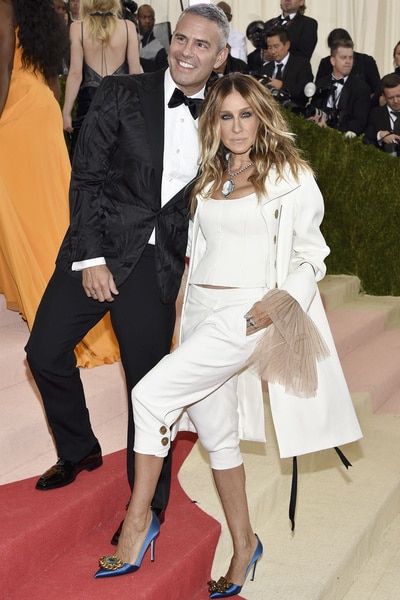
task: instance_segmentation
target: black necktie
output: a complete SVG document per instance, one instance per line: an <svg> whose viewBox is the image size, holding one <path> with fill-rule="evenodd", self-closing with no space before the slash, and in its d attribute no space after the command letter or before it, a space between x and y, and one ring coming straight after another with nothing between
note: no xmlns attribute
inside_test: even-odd
<svg viewBox="0 0 400 600"><path fill-rule="evenodd" d="M284 64L281 63L277 64L277 70L276 74L275 79L280 80L282 80L282 73L283 65Z"/></svg>
<svg viewBox="0 0 400 600"><path fill-rule="evenodd" d="M198 98L190 98L185 95L180 89L176 88L175 89L168 103L168 108L173 108L184 104L188 107L193 118L197 120L199 113L199 109L202 103L202 99Z"/></svg>
<svg viewBox="0 0 400 600"><path fill-rule="evenodd" d="M400 111L396 111L392 110L391 113L393 116L396 121L400 116Z"/></svg>

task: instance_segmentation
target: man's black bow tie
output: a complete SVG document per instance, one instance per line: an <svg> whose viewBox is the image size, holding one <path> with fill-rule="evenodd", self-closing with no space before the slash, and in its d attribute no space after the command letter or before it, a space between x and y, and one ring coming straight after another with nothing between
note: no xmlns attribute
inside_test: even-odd
<svg viewBox="0 0 400 600"><path fill-rule="evenodd" d="M175 89L168 103L168 108L173 108L184 104L188 107L193 118L197 120L199 113L199 109L202 103L202 99L198 98L190 98L185 95L180 89L176 88Z"/></svg>
<svg viewBox="0 0 400 600"><path fill-rule="evenodd" d="M343 85L344 85L344 82L345 84L344 78L337 79L333 77L332 76L332 81L333 83L337 83Z"/></svg>

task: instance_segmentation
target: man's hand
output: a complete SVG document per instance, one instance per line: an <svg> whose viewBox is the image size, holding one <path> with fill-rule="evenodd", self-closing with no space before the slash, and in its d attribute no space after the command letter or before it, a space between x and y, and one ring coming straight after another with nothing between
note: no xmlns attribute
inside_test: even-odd
<svg viewBox="0 0 400 600"><path fill-rule="evenodd" d="M396 134L389 131L380 131L380 137L381 141L387 144L391 144L395 143L398 144L400 141L400 136Z"/></svg>
<svg viewBox="0 0 400 600"><path fill-rule="evenodd" d="M111 302L115 301L113 295L118 295L119 293L115 284L113 277L111 273L106 265L100 265L86 268L82 272L82 284L85 292L88 297L101 302Z"/></svg>
<svg viewBox="0 0 400 600"><path fill-rule="evenodd" d="M272 77L268 83L268 85L276 89L280 90L283 86L283 81L278 79L272 79Z"/></svg>
<svg viewBox="0 0 400 600"><path fill-rule="evenodd" d="M272 322L268 314L265 310L263 302L257 301L252 307L245 316L247 323L246 335L250 335L255 333L261 329L268 327Z"/></svg>

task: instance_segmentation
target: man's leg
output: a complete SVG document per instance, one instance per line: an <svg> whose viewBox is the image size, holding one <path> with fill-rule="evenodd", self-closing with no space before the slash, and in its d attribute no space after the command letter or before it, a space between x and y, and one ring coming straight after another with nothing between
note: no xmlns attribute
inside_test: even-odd
<svg viewBox="0 0 400 600"><path fill-rule="evenodd" d="M109 309L108 303L101 304L85 296L80 279L72 277L57 268L47 287L37 312L31 334L26 347L27 359L33 376L41 394L49 425L53 434L59 458L76 463L89 454L97 442L91 427L83 389L74 353L75 346Z"/></svg>
<svg viewBox="0 0 400 600"><path fill-rule="evenodd" d="M128 479L132 489L134 480L134 458L133 454L134 438L134 428L131 397L131 390L141 378L157 364L162 357L170 351L175 320L175 303L165 304L161 302L156 276L153 246L148 246L138 264L125 282L119 288L120 293L110 308L111 320L120 346L121 358L125 372L128 394L128 446L127 459ZM164 462L160 478L152 504L153 508L158 511L165 509L169 496L171 472L171 452Z"/></svg>

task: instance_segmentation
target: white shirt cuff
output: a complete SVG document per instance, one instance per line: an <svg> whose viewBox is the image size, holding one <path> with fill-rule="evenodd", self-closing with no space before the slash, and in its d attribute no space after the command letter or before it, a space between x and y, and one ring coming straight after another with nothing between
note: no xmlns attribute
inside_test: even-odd
<svg viewBox="0 0 400 600"><path fill-rule="evenodd" d="M80 271L86 268L96 266L103 265L107 264L104 257L99 257L97 258L89 259L81 261L77 261L72 263L72 270L75 271Z"/></svg>

